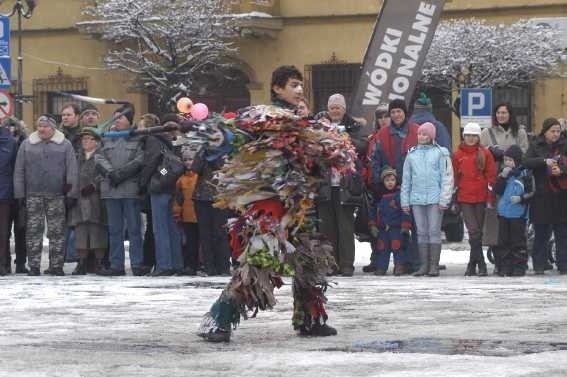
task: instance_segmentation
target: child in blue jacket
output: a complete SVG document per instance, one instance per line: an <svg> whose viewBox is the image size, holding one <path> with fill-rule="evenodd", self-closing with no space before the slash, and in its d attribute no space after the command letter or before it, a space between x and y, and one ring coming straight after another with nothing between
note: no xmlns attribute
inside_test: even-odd
<svg viewBox="0 0 567 377"><path fill-rule="evenodd" d="M497 271L500 276L524 276L527 268L527 258L526 222L528 215L528 203L535 193L535 184L533 176L527 169L521 166L522 151L518 145L512 145L504 152L503 168L493 189L494 193L499 195L497 210L499 221L498 244L494 251L494 257Z"/></svg>
<svg viewBox="0 0 567 377"><path fill-rule="evenodd" d="M400 199L400 188L397 181L397 171L387 166L381 173L381 180L384 186L385 190L379 202L370 208L369 224L369 228L372 235L377 241L377 254L375 275L385 275L388 269L391 253L394 257L394 275L399 276L404 274L406 270L407 258L406 254L407 240L412 224L410 215L405 213L401 208Z"/></svg>

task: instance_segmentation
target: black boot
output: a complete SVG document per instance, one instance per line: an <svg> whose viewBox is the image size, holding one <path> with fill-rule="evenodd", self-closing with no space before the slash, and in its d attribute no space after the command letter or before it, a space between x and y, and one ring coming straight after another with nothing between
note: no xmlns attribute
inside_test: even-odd
<svg viewBox="0 0 567 377"><path fill-rule="evenodd" d="M25 265L26 264L17 264L16 266L15 273L18 274L24 274L29 272Z"/></svg>
<svg viewBox="0 0 567 377"><path fill-rule="evenodd" d="M87 259L85 258L81 258L77 264L76 268L73 270L72 275L86 275L87 271Z"/></svg>
<svg viewBox="0 0 567 377"><path fill-rule="evenodd" d="M476 263L474 262L469 261L469 262L467 265L467 267L464 276L476 276Z"/></svg>
<svg viewBox="0 0 567 377"><path fill-rule="evenodd" d="M375 272L377 268L375 264L371 262L369 265L363 266L362 270L364 271L362 272L368 273Z"/></svg>
<svg viewBox="0 0 567 377"><path fill-rule="evenodd" d="M485 259L483 259L478 262L478 276L479 276L483 277L488 276L487 270L487 266L484 260Z"/></svg>

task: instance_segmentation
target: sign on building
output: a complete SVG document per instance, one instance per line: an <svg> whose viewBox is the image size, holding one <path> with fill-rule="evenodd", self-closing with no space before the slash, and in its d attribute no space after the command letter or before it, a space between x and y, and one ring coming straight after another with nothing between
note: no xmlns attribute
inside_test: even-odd
<svg viewBox="0 0 567 377"><path fill-rule="evenodd" d="M9 89L11 86L11 69L10 46L10 19L7 17L0 17L0 89Z"/></svg>
<svg viewBox="0 0 567 377"><path fill-rule="evenodd" d="M466 88L461 90L460 97L461 95L460 112L461 116L460 120L462 128L466 123L473 122L478 123L482 128L491 127L492 125L492 88Z"/></svg>
<svg viewBox="0 0 567 377"><path fill-rule="evenodd" d="M431 0L427 1L411 0L384 0L382 8L377 20L364 58L362 71L358 84L355 89L352 103L349 109L349 113L355 116L362 116L372 123L374 119L374 113L378 104L387 103L395 99L403 99L408 103L411 99L416 85L422 74L422 67L441 15L445 0Z"/></svg>

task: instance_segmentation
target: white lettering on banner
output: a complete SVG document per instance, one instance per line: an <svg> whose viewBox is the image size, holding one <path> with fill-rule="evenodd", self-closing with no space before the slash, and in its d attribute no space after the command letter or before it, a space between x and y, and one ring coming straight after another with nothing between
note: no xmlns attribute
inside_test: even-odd
<svg viewBox="0 0 567 377"><path fill-rule="evenodd" d="M386 31L386 35L380 48L383 52L379 54L375 61L375 69L370 72L366 72L370 79L365 92L365 97L363 100L363 105L376 105L379 103L382 96L382 90L378 88L385 84L388 78L388 71L391 67L393 60L391 53L396 53L398 49L398 45L403 34L400 30L389 28Z"/></svg>
<svg viewBox="0 0 567 377"><path fill-rule="evenodd" d="M380 47L380 53L375 60L373 70L365 73L369 78L362 103L365 105L378 105L385 96L388 100L399 99L404 99L407 92L412 85L412 78L415 74L415 70L433 21L432 18L437 8L435 5L424 2L420 2L411 30L407 39L408 44L403 47L403 57L392 55L398 53L401 41L405 34L400 30L391 28L387 28ZM387 83L392 67L397 67L395 74L396 75L391 82L391 87L388 92L384 93L382 86Z"/></svg>

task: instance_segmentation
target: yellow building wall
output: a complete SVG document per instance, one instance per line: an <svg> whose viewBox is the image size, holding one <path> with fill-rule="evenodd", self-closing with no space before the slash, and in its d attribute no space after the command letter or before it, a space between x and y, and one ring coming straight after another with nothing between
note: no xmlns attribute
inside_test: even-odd
<svg viewBox="0 0 567 377"><path fill-rule="evenodd" d="M303 70L306 65L319 64L329 60L334 52L337 59L350 63L361 62L381 4L375 0L282 0L260 1L242 0L235 6L239 12L259 11L273 14L276 21L282 23L283 27L274 38L241 38L236 42L240 49L239 56L254 81L249 85L252 103L261 103L269 101L269 86L272 69L281 64L292 64ZM88 94L97 97L109 97L128 100L135 105L138 116L147 110L147 95L128 91L131 76L123 72L112 72L105 69L102 59L109 46L107 42L93 39L78 32L73 25L84 19L80 11L88 1L74 0L39 1L31 20L23 20L24 82L24 95L32 95L32 79L42 79L55 74L60 66L64 74L76 77L88 77ZM513 22L524 17L567 17L567 0L447 0L442 14L443 19L470 17L485 18L492 22ZM534 86L534 124L539 125L547 115L567 116L566 91L566 77L538 81ZM12 33L12 79L17 79L16 45L16 33ZM32 124L32 104L24 104L24 119L28 124ZM7 13L16 0L6 0L0 6L0 13ZM102 105L103 118L109 118L116 106ZM16 30L16 17L12 17L12 29Z"/></svg>

